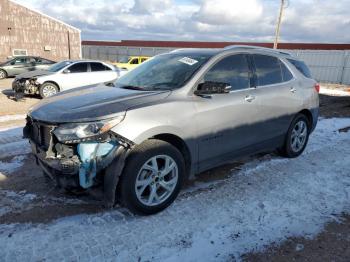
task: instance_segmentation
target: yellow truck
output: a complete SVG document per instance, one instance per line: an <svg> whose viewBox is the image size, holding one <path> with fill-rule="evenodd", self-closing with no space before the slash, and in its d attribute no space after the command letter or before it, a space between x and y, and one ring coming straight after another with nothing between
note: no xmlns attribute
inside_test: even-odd
<svg viewBox="0 0 350 262"><path fill-rule="evenodd" d="M112 63L114 64L118 67L122 69L131 70L138 66L140 64L149 59L151 57L143 56L128 56L130 57L125 57L119 60L120 61L116 63Z"/></svg>

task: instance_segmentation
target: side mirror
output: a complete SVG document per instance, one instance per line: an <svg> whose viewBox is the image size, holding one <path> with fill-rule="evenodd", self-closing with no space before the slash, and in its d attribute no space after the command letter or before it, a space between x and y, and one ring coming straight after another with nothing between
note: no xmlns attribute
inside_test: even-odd
<svg viewBox="0 0 350 262"><path fill-rule="evenodd" d="M115 86L114 82L105 82L104 84L107 86L111 87L115 87Z"/></svg>
<svg viewBox="0 0 350 262"><path fill-rule="evenodd" d="M13 61L9 64L14 65L15 65L15 61Z"/></svg>
<svg viewBox="0 0 350 262"><path fill-rule="evenodd" d="M64 70L63 71L64 74L69 74L70 72L70 70L68 69L66 69Z"/></svg>
<svg viewBox="0 0 350 262"><path fill-rule="evenodd" d="M197 90L195 90L194 94L197 95L201 95L220 94L225 94L230 92L231 88L231 87L228 83L216 82L206 81L208 82L200 83L198 86Z"/></svg>

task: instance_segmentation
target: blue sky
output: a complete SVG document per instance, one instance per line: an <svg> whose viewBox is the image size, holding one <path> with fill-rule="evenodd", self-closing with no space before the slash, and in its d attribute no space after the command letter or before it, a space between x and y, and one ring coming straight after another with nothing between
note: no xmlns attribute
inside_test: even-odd
<svg viewBox="0 0 350 262"><path fill-rule="evenodd" d="M113 40L130 39L163 40L216 41L273 41L280 0L129 0L62 0L58 1L46 0L16 0L16 2L38 10L79 28L82 30L82 40ZM284 17L281 30L281 40L287 42L303 42L350 43L350 0L329 1L325 0L289 0Z"/></svg>

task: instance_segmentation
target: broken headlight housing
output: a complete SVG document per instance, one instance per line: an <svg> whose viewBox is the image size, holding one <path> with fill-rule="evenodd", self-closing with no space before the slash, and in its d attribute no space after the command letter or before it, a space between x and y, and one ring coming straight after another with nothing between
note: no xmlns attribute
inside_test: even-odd
<svg viewBox="0 0 350 262"><path fill-rule="evenodd" d="M111 119L93 122L79 123L73 123L63 124L57 127L53 132L56 137L60 142L65 143L78 143L86 141L94 140L98 140L101 136L107 132L112 128L118 124L124 119L124 114Z"/></svg>

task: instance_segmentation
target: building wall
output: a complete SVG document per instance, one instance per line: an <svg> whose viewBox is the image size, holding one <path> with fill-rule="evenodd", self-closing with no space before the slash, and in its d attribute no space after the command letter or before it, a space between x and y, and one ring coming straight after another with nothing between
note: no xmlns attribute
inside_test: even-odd
<svg viewBox="0 0 350 262"><path fill-rule="evenodd" d="M317 81L331 83L350 84L350 50L298 50L283 49L288 52L289 52L303 60L309 67L313 76ZM88 45L83 42L82 49L83 58L90 59L95 59L114 62L122 57L129 56L140 56L138 55L152 56L174 50L174 47L164 47L134 46L116 46L94 45ZM320 46L324 48L326 46ZM333 47L337 49L337 46Z"/></svg>
<svg viewBox="0 0 350 262"><path fill-rule="evenodd" d="M0 0L0 61L6 60L6 58L13 55L12 51L15 49L26 49L29 55L39 56L57 61L70 58L77 59L81 57L81 47L80 30L63 23L59 21L25 7L9 0ZM45 51L45 47L50 50Z"/></svg>

